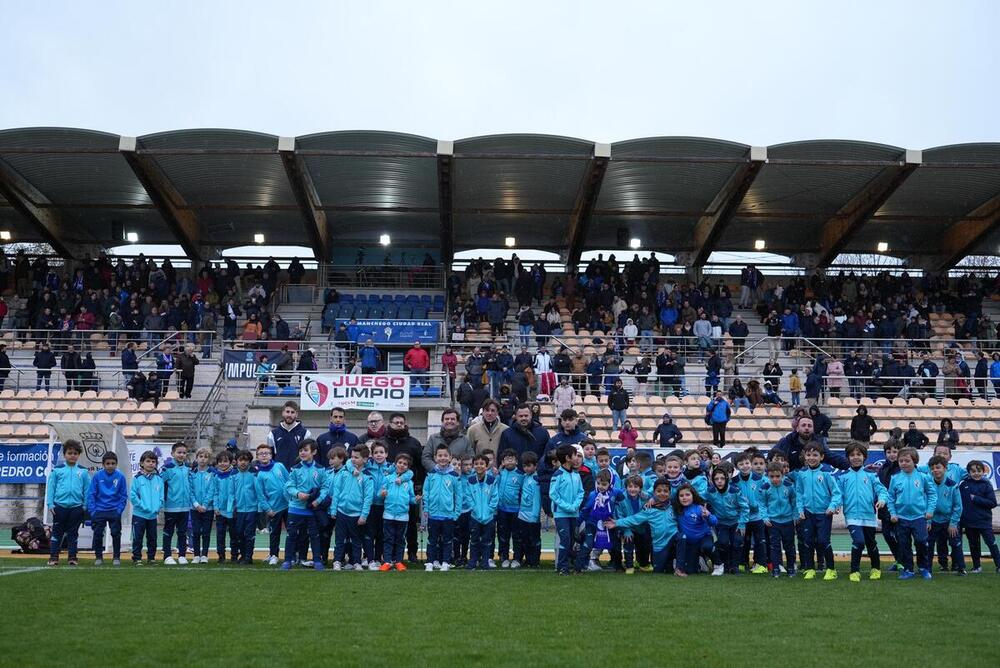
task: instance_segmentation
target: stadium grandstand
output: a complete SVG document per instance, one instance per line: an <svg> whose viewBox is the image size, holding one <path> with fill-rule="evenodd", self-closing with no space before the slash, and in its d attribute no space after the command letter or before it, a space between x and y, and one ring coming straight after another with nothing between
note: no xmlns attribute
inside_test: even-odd
<svg viewBox="0 0 1000 668"><path fill-rule="evenodd" d="M304 374L410 374L408 432L423 443L441 428L441 410L455 405L471 423L488 397L497 400L505 423L518 403L537 404L536 419L549 431L557 430L557 410L576 408L599 445L660 447L656 429L668 414L688 445L768 448L790 433L809 407L830 419L820 434L832 444L906 438L910 423L933 442L961 443L963 448L1000 446L996 409L1000 384L1000 143L965 144L916 150L856 141L803 141L763 147L707 138L653 137L608 144L547 135L496 135L450 141L379 131L330 132L290 138L236 130L184 130L132 137L66 127L0 130L0 234L5 252L0 271L0 440L7 443L44 441L52 421L103 422L121 426L125 437L147 443L186 442L219 450L265 442L288 400L299 400ZM717 392L732 408L724 429L712 428L705 407ZM314 436L327 431L328 409L299 415ZM368 410L350 410L347 427L361 436L369 430ZM40 505L14 503L5 508L4 523L36 513ZM272 250L267 262L244 247Z"/></svg>

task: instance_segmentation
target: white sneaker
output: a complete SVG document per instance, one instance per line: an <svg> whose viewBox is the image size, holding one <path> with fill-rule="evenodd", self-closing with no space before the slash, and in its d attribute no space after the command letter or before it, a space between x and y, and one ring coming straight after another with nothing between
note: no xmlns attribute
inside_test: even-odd
<svg viewBox="0 0 1000 668"><path fill-rule="evenodd" d="M443 562L441 565L440 569L442 572L446 572L450 570L450 564L447 562Z"/></svg>
<svg viewBox="0 0 1000 668"><path fill-rule="evenodd" d="M368 570L371 571L378 571L379 567L379 564L375 561L371 561L368 565Z"/></svg>
<svg viewBox="0 0 1000 668"><path fill-rule="evenodd" d="M441 562L439 561L434 561L432 565L435 570L439 570L441 567Z"/></svg>
<svg viewBox="0 0 1000 668"><path fill-rule="evenodd" d="M429 562L425 564L425 571L428 572L433 572L434 568L434 564Z"/></svg>
<svg viewBox="0 0 1000 668"><path fill-rule="evenodd" d="M362 559L361 563L362 569L364 569L368 567L369 563L367 559Z"/></svg>
<svg viewBox="0 0 1000 668"><path fill-rule="evenodd" d="M594 560L590 560L587 569L589 571L601 571L602 569L600 565Z"/></svg>
<svg viewBox="0 0 1000 668"><path fill-rule="evenodd" d="M96 559L93 563L94 566L97 567L103 566L103 559Z"/></svg>
<svg viewBox="0 0 1000 668"><path fill-rule="evenodd" d="M510 560L508 560L504 559L501 564L501 568L510 568L510 564L511 564Z"/></svg>
<svg viewBox="0 0 1000 668"><path fill-rule="evenodd" d="M164 559L164 564L167 565L177 565L178 562L171 556Z"/></svg>
<svg viewBox="0 0 1000 668"><path fill-rule="evenodd" d="M699 560L699 567L700 571L706 571L708 570L708 566L707 561L703 558L705 557L700 557Z"/></svg>
<svg viewBox="0 0 1000 668"><path fill-rule="evenodd" d="M273 566L278 564L278 560L277 556L272 555L266 561L267 565L269 565Z"/></svg>
<svg viewBox="0 0 1000 668"><path fill-rule="evenodd" d="M204 564L208 564L209 562L209 558L207 555L203 555L201 558L201 563Z"/></svg>
<svg viewBox="0 0 1000 668"><path fill-rule="evenodd" d="M712 576L722 576L724 573L724 567L721 563L717 565L715 565L711 573Z"/></svg>
<svg viewBox="0 0 1000 668"><path fill-rule="evenodd" d="M312 568L313 566L313 561L309 560L305 561L300 562L300 565L305 568Z"/></svg>
<svg viewBox="0 0 1000 668"><path fill-rule="evenodd" d="M341 562L337 561L335 561L332 567L334 571L341 571L342 567Z"/></svg>
<svg viewBox="0 0 1000 668"><path fill-rule="evenodd" d="M363 571L364 569L365 568L361 565L363 564L355 564L354 566L354 570L357 571Z"/></svg>
<svg viewBox="0 0 1000 668"><path fill-rule="evenodd" d="M489 558L488 563L488 568L494 569L496 568L496 564L494 560Z"/></svg>
<svg viewBox="0 0 1000 668"><path fill-rule="evenodd" d="M180 565L186 565L189 563L187 558L182 556L178 558L178 562L176 562Z"/></svg>
<svg viewBox="0 0 1000 668"><path fill-rule="evenodd" d="M510 563L510 568L513 569L517 569L521 567L521 566L520 562L516 560L512 560Z"/></svg>

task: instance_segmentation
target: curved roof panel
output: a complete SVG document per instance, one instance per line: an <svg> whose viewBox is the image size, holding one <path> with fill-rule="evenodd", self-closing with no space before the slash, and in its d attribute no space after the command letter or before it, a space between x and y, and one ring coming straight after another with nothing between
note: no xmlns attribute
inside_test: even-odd
<svg viewBox="0 0 1000 668"><path fill-rule="evenodd" d="M455 141L455 153L517 154L577 155L584 157L591 155L593 150L593 142L580 139L553 135L529 134L505 134L501 135L490 135L463 139Z"/></svg>
<svg viewBox="0 0 1000 668"><path fill-rule="evenodd" d="M318 133L296 137L296 148L310 150L344 150L400 152L436 152L437 140L412 134L377 131L339 131Z"/></svg>

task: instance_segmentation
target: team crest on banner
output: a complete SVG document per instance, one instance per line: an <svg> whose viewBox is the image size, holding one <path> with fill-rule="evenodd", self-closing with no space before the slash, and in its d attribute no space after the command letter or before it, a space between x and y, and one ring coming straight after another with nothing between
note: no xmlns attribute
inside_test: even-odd
<svg viewBox="0 0 1000 668"><path fill-rule="evenodd" d="M111 443L106 440L106 436L103 432L97 431L79 432L84 457L87 461L89 469L92 466L101 466L104 453L111 449Z"/></svg>

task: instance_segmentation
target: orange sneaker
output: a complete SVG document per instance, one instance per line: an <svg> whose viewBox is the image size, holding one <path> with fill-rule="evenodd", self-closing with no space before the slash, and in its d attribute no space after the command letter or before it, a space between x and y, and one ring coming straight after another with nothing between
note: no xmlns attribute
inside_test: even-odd
<svg viewBox="0 0 1000 668"><path fill-rule="evenodd" d="M396 570L400 572L403 572L407 570L407 569L406 565L402 562L397 562L395 566Z"/></svg>
<svg viewBox="0 0 1000 668"><path fill-rule="evenodd" d="M382 572L386 572L391 570L393 568L392 567L389 563L385 562L387 563L382 563L378 570Z"/></svg>

